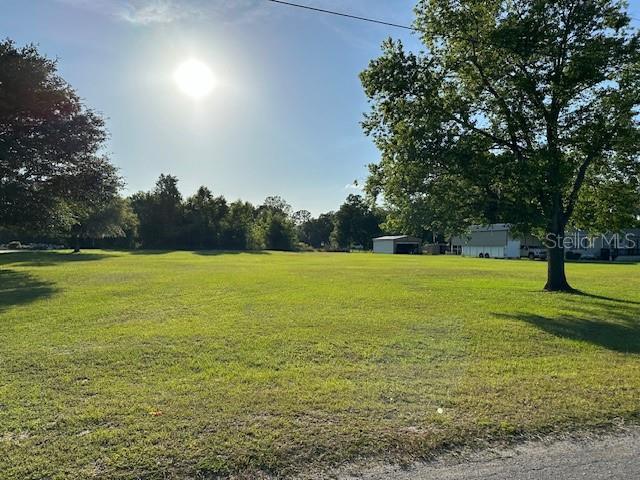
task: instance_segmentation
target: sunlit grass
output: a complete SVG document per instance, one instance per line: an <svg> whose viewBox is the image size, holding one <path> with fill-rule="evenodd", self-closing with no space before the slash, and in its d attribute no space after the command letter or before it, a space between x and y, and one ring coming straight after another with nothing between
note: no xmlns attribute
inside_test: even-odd
<svg viewBox="0 0 640 480"><path fill-rule="evenodd" d="M235 473L288 473L306 466L322 466L363 456L410 457L423 455L443 446L487 438L606 425L620 419L638 419L640 403L640 265L569 264L568 273L573 285L588 294L582 296L542 293L546 266L540 262L361 254L213 253L131 253L93 252L73 256L65 253L0 254L0 478L178 478Z"/></svg>

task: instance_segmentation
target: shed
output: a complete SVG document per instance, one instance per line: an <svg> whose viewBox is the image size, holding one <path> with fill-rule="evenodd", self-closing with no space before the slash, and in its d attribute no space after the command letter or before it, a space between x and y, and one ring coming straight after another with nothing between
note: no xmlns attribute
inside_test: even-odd
<svg viewBox="0 0 640 480"><path fill-rule="evenodd" d="M396 236L384 236L373 239L373 253L399 254L417 254L421 253L421 239L404 235L400 235Z"/></svg>

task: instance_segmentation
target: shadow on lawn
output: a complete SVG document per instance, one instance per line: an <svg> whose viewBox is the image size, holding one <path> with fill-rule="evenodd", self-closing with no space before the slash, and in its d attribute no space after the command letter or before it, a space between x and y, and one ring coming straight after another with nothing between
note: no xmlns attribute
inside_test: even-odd
<svg viewBox="0 0 640 480"><path fill-rule="evenodd" d="M546 316L530 313L495 314L500 318L523 321L557 337L587 342L610 350L625 353L640 353L640 307L638 302L616 299L594 295L585 295L591 298L597 299L602 301L579 304L572 300L570 312L553 316Z"/></svg>
<svg viewBox="0 0 640 480"><path fill-rule="evenodd" d="M234 254L239 254L262 255L270 255L271 253L270 251L256 250L196 250L191 253L196 255L207 256L212 256Z"/></svg>
<svg viewBox="0 0 640 480"><path fill-rule="evenodd" d="M271 253L266 251L244 250L150 250L141 249L137 250L132 250L129 252L133 255L162 255L177 252L183 252L192 253L196 255L209 256L236 254L251 254L262 255Z"/></svg>
<svg viewBox="0 0 640 480"><path fill-rule="evenodd" d="M610 302L614 302L624 304L636 305L640 305L640 301L637 301L625 299L619 299L600 295L592 294L579 290L577 290L573 293L577 296L581 296Z"/></svg>
<svg viewBox="0 0 640 480"><path fill-rule="evenodd" d="M6 270L0 269L0 313L13 306L29 303L39 299L52 296L57 290L52 283L40 280L29 274L12 270Z"/></svg>
<svg viewBox="0 0 640 480"><path fill-rule="evenodd" d="M7 253L0 255L0 266L10 264L30 267L49 266L57 265L63 263L81 262L103 260L114 256L109 254L79 253L75 254L71 253L36 251L27 251L25 252Z"/></svg>
<svg viewBox="0 0 640 480"><path fill-rule="evenodd" d="M133 250L125 250L132 255L163 255L178 251L179 250L171 250L151 249L147 250L143 249L137 249Z"/></svg>
<svg viewBox="0 0 640 480"><path fill-rule="evenodd" d="M634 266L639 264L640 262L636 260L615 261L601 260L572 260L566 259L564 262L574 264L591 264L613 266Z"/></svg>

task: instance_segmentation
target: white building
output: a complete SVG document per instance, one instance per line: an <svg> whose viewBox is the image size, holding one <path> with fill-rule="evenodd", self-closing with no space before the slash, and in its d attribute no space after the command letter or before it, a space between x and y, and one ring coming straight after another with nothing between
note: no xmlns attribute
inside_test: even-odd
<svg viewBox="0 0 640 480"><path fill-rule="evenodd" d="M537 248L541 247L541 243L535 237L529 236L524 237L513 235L508 224L494 224L485 226L472 226L467 236L455 237L451 239L452 251L459 251L463 256L485 258L519 258L522 256L528 256L527 251L531 248Z"/></svg>
<svg viewBox="0 0 640 480"><path fill-rule="evenodd" d="M397 236L386 236L375 238L373 240L373 253L399 254L417 254L421 253L421 239L403 235Z"/></svg>

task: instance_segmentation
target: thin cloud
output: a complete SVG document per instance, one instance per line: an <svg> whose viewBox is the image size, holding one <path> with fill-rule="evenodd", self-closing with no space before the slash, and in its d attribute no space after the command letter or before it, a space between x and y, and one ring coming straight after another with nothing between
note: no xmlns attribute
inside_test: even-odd
<svg viewBox="0 0 640 480"><path fill-rule="evenodd" d="M58 3L72 7L87 10L106 15L114 15L117 9L121 8L124 2L116 0L115 1L103 0L56 0Z"/></svg>
<svg viewBox="0 0 640 480"><path fill-rule="evenodd" d="M135 25L146 25L164 23L170 23L187 18L194 17L199 14L196 8L183 2L179 4L171 0L160 0L148 1L140 2L127 2L118 14L124 20Z"/></svg>
<svg viewBox="0 0 640 480"><path fill-rule="evenodd" d="M184 18L194 13L192 5L186 2L178 2L175 0L56 0L60 3L76 8L86 10L136 25L147 25L157 23L170 23Z"/></svg>
<svg viewBox="0 0 640 480"><path fill-rule="evenodd" d="M55 0L58 2L76 8L83 9L103 15L137 26L146 26L160 24L166 24L193 19L217 19L227 23L251 22L264 17L268 11L263 4L252 0Z"/></svg>

